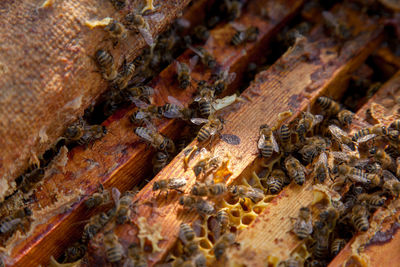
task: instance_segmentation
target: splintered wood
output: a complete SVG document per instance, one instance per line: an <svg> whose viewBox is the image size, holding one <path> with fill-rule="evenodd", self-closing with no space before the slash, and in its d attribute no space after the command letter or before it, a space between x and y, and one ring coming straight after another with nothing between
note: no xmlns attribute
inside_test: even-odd
<svg viewBox="0 0 400 267"><path fill-rule="evenodd" d="M382 29L374 20L366 18L345 5L335 7L333 11L348 19L349 27L353 29L353 38L339 46L325 34L320 23L307 39L300 40L272 66L267 70L257 75L255 81L245 91L242 96L250 101L240 105L237 110L226 117L226 124L222 134L233 134L241 141L232 145L222 140L214 142L211 146L211 153L225 160L229 159L227 166L231 174L223 178L229 185L257 168L257 151L256 141L259 135L259 125L266 123L272 126L277 119L277 114L289 110L296 116L321 94L336 95L342 90L351 72L358 68L366 58L377 46L381 40ZM303 187L292 185L283 191L248 228L238 235L237 242L241 243L239 250L233 248L227 256L233 263L244 264L251 266L264 266L270 251L284 257L298 244L288 232L291 226L289 216L296 216L299 207L311 201L311 182L307 181ZM144 204L136 206L136 213L132 217L132 224L117 226L114 230L123 246L137 242L138 227L136 223L139 217L146 217L148 225L159 224L163 239L157 244L163 251L154 253L148 258L150 267L163 258L176 241L180 222L193 222L198 216L197 212L184 210L178 203L179 194L172 192L165 198L152 191L154 183L163 179L175 177L184 177L187 181L185 193L189 192L196 179L192 169L194 163L189 163L189 168L185 169L183 161L186 153L182 152L135 196L134 200ZM96 249L101 245L97 239L90 242L88 255L83 259L90 265L107 265L104 249ZM251 244L258 246L258 250L254 251ZM199 158L194 157L190 162L195 162ZM200 144L193 142L189 147Z"/></svg>
<svg viewBox="0 0 400 267"><path fill-rule="evenodd" d="M132 107L117 112L104 123L109 133L102 139L87 148L77 147L68 153L68 160L61 170L57 168L50 168L42 184L37 187L31 198L37 200L33 203L28 205L32 210L37 221L33 223L27 237L20 237L7 247L10 258L5 259L6 263L19 265L47 263L49 255L59 256L66 246L80 237L85 221L91 213L86 212L83 202L86 196L93 194L101 183L107 188L116 187L122 191L128 190L150 175L151 169L150 161L153 153L133 132L129 116L135 111ZM234 33L234 29L228 24L218 26L212 30L208 41L204 46L208 51L215 55L216 59L222 66L232 72L238 72L235 82L229 86L227 93L234 91L242 78L242 74L250 60L257 60L257 55L263 50L270 40L278 31L301 7L302 1L276 1L276 12L270 15L270 20L264 20L253 13L263 1L255 1L247 6L248 11L244 12L237 22L247 26L256 25L259 29L259 36L256 42L237 47L231 46L228 41ZM149 84L155 88L154 104L159 105L166 104L168 96L174 96L185 105L191 102L195 87L191 86L185 91L177 89L175 64L172 64ZM163 120L157 123L159 131L174 139L180 135L180 130L183 123L177 120ZM196 67L191 74L196 80L207 79L211 73L205 71L200 67ZM194 55L192 51L188 50L176 60L186 63ZM16 195L7 200L10 205L21 202L22 195ZM191 14L201 12L202 5L193 5L188 13ZM9 204L2 206L0 210L3 214L8 212ZM268 6L274 7L274 2L270 2Z"/></svg>
<svg viewBox="0 0 400 267"><path fill-rule="evenodd" d="M372 216L370 223L371 227L367 232L356 235L328 266L351 266L355 265L368 266L393 266L397 264L400 259L397 252L400 242L400 235L398 231L399 226L400 204L399 200L396 199L387 204L385 208L378 209ZM395 120L400 118L399 107L400 109L400 103L396 102L400 92L400 72L397 72L392 78L383 85L380 89L357 113L357 120L369 120L369 116L374 119L373 123L380 123L388 125Z"/></svg>

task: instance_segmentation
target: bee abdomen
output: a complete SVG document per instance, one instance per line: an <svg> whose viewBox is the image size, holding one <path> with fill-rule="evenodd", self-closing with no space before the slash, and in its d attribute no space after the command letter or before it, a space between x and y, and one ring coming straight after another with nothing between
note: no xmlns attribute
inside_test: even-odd
<svg viewBox="0 0 400 267"><path fill-rule="evenodd" d="M360 130L354 134L353 138L351 139L354 141L356 141L362 137L363 137L370 134L371 133L369 129L362 129Z"/></svg>
<svg viewBox="0 0 400 267"><path fill-rule="evenodd" d="M308 238L309 234L309 233L308 229L304 228L301 228L297 229L295 233L297 237L301 240Z"/></svg>
<svg viewBox="0 0 400 267"><path fill-rule="evenodd" d="M400 131L400 120L395 120L397 121L392 122L389 127L390 128Z"/></svg>
<svg viewBox="0 0 400 267"><path fill-rule="evenodd" d="M273 153L273 150L272 145L266 144L264 144L264 145L260 150L262 157L267 158L271 157Z"/></svg>
<svg viewBox="0 0 400 267"><path fill-rule="evenodd" d="M338 238L334 240L331 245L331 254L332 256L336 256L344 247L346 243L347 242L343 239Z"/></svg>
<svg viewBox="0 0 400 267"><path fill-rule="evenodd" d="M290 141L290 137L291 135L289 127L285 124L283 124L280 128L280 137L282 142L284 143L288 143Z"/></svg>
<svg viewBox="0 0 400 267"><path fill-rule="evenodd" d="M327 245L323 244L320 243L322 242L317 242L313 255L318 259L323 259L327 258L327 257L329 253L329 247Z"/></svg>
<svg viewBox="0 0 400 267"><path fill-rule="evenodd" d="M201 128L197 136L197 138L198 142L202 142L206 140L210 137L210 133L208 129L203 127L204 128Z"/></svg>
<svg viewBox="0 0 400 267"><path fill-rule="evenodd" d="M274 178L270 181L269 186L269 190L271 194L275 194L279 193L282 189L283 188L283 184L281 180L279 179Z"/></svg>
<svg viewBox="0 0 400 267"><path fill-rule="evenodd" d="M299 185L303 185L305 181L305 176L303 172L299 172L294 178L295 183Z"/></svg>
<svg viewBox="0 0 400 267"><path fill-rule="evenodd" d="M199 106L200 112L202 116L207 117L210 115L211 111L211 103L207 101L201 101L200 103L199 101Z"/></svg>
<svg viewBox="0 0 400 267"><path fill-rule="evenodd" d="M369 222L367 217L362 216L358 216L354 218L353 219L353 223L355 227L358 231L364 232L368 230L369 228Z"/></svg>
<svg viewBox="0 0 400 267"><path fill-rule="evenodd" d="M243 43L244 41L244 33L240 31L237 31L234 35L231 40L231 43L236 46L237 46Z"/></svg>
<svg viewBox="0 0 400 267"><path fill-rule="evenodd" d="M120 248L118 247L112 247L108 249L107 248L106 254L108 261L111 262L111 263L120 261L122 258L122 253Z"/></svg>

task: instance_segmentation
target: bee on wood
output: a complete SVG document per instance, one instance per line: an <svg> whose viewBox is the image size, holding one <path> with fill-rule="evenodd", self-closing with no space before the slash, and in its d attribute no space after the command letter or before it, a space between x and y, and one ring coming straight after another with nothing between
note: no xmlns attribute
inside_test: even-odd
<svg viewBox="0 0 400 267"><path fill-rule="evenodd" d="M333 256L334 257L339 254L339 252L343 249L346 244L346 240L345 239L337 238L333 240L331 244L331 250L330 248L331 256Z"/></svg>
<svg viewBox="0 0 400 267"><path fill-rule="evenodd" d="M227 188L225 184L223 183L215 183L217 184L212 184L208 186L208 191L210 196L218 196L226 193L227 192Z"/></svg>
<svg viewBox="0 0 400 267"><path fill-rule="evenodd" d="M238 26L235 27L236 31L232 38L230 42L232 45L237 46L241 45L247 42L255 42L257 39L259 32L259 31L258 27L253 26L247 27L249 28L244 29L241 27L237 27Z"/></svg>
<svg viewBox="0 0 400 267"><path fill-rule="evenodd" d="M148 142L152 146L158 150L163 151L165 151L169 153L174 153L175 151L175 146L172 140L169 138L159 133L158 132L156 128L151 124L147 124L149 128L139 127L135 128L134 131L136 135L137 135L144 140Z"/></svg>
<svg viewBox="0 0 400 267"><path fill-rule="evenodd" d="M271 173L271 174L267 181L267 185L268 191L272 194L278 194L283 188L287 182L288 179L283 171L279 169L274 169Z"/></svg>
<svg viewBox="0 0 400 267"><path fill-rule="evenodd" d="M168 101L171 103L166 103L163 107L162 105L161 112L162 116L166 117L167 118L179 118L185 120L189 120L194 115L194 111L192 109L184 107L184 105L177 99L171 96L168 96Z"/></svg>
<svg viewBox="0 0 400 267"><path fill-rule="evenodd" d="M179 84L179 87L182 89L186 89L191 83L191 68L185 63L177 61L175 61L177 75L177 79Z"/></svg>
<svg viewBox="0 0 400 267"><path fill-rule="evenodd" d="M261 201L265 197L264 192L260 189L256 188L252 188L242 185L234 185L229 188L229 190L230 194L234 197L238 197L242 199L247 198L249 198L253 203L257 203Z"/></svg>
<svg viewBox="0 0 400 267"><path fill-rule="evenodd" d="M282 124L278 131L279 135L279 139L281 142L283 149L284 147L286 151L287 150L291 142L291 131L287 124Z"/></svg>
<svg viewBox="0 0 400 267"><path fill-rule="evenodd" d="M235 235L232 233L225 233L225 234L221 236L215 244L213 250L215 256L217 260L220 260L224 254L227 248L235 243Z"/></svg>
<svg viewBox="0 0 400 267"><path fill-rule="evenodd" d="M221 163L219 157L215 157L209 158L211 157L205 157L197 162L193 168L193 170L197 178L201 173L205 174L208 172L215 170L220 164Z"/></svg>
<svg viewBox="0 0 400 267"><path fill-rule="evenodd" d="M236 73L233 72L229 73L229 69L224 69L226 70L221 70L212 75L213 79L212 87L215 93L213 94L218 95L219 95L227 89L228 85L232 83L235 79L236 77Z"/></svg>
<svg viewBox="0 0 400 267"><path fill-rule="evenodd" d="M199 58L200 56L200 60L204 66L210 69L214 69L217 65L217 62L212 54L202 47L198 47L196 48L190 45L187 46L190 48Z"/></svg>
<svg viewBox="0 0 400 267"><path fill-rule="evenodd" d="M97 63L103 78L108 81L113 81L117 76L118 72L114 62L113 56L107 51L101 49L96 51L95 55L95 59Z"/></svg>
<svg viewBox="0 0 400 267"><path fill-rule="evenodd" d="M142 86L130 86L124 90L128 97L132 99L138 99L152 97L154 94L154 88L144 85ZM135 101L134 103L136 104Z"/></svg>
<svg viewBox="0 0 400 267"><path fill-rule="evenodd" d="M295 158L292 156L290 156L286 158L284 162L284 165L287 171L288 176L295 181L295 183L299 185L303 185L305 181L305 169L303 165Z"/></svg>
<svg viewBox="0 0 400 267"><path fill-rule="evenodd" d="M344 109L340 111L337 116L339 121L343 126L347 126L351 124L353 119L354 113L346 109Z"/></svg>
<svg viewBox="0 0 400 267"><path fill-rule="evenodd" d="M329 230L327 226L323 223L319 221L317 221L314 226L314 230L316 242L314 248L313 252L313 256L317 259L322 260L326 259L329 255L330 251L329 250Z"/></svg>
<svg viewBox="0 0 400 267"><path fill-rule="evenodd" d="M268 158L272 156L273 152L279 153L279 147L272 131L272 128L265 124L260 126L260 137L258 141L258 145L257 146L260 151L261 156L265 158Z"/></svg>
<svg viewBox="0 0 400 267"><path fill-rule="evenodd" d="M375 207L379 207L384 205L386 200L387 199L383 196L378 195L380 194L371 194L363 193L357 196L357 201L362 204L364 203L370 206Z"/></svg>
<svg viewBox="0 0 400 267"><path fill-rule="evenodd" d="M226 212L227 211L222 209L217 212L216 218L220 226L221 231L224 232L227 228L229 225L230 221L228 213Z"/></svg>
<svg viewBox="0 0 400 267"><path fill-rule="evenodd" d="M321 96L323 97L318 97L316 101L319 106L323 109L328 116L334 116L338 114L340 112L341 108L340 104L333 100L327 97L325 97Z"/></svg>
<svg viewBox="0 0 400 267"><path fill-rule="evenodd" d="M369 228L369 223L368 219L369 217L369 213L367 209L364 205L355 205L352 209L351 220L356 230L360 232L366 232Z"/></svg>
<svg viewBox="0 0 400 267"><path fill-rule="evenodd" d="M68 263L75 262L82 258L83 258L86 253L87 249L87 246L78 242L76 242L71 246L66 249L63 256L63 263Z"/></svg>
<svg viewBox="0 0 400 267"><path fill-rule="evenodd" d="M193 33L192 36L194 37L195 41L203 43L207 41L210 35L208 28L203 25L198 25L193 29Z"/></svg>
<svg viewBox="0 0 400 267"><path fill-rule="evenodd" d="M166 197L167 199L168 195L169 190L175 190L180 192L182 193L184 192L179 189L186 185L186 179L182 178L173 178L169 179L162 179L154 182L153 187L153 191L157 191L160 190L159 195L164 191L166 192Z"/></svg>
<svg viewBox="0 0 400 267"><path fill-rule="evenodd" d="M295 222L293 226L293 233L301 240L308 238L311 234L313 230L311 218L311 212L309 208L307 207L301 207L299 211L299 215Z"/></svg>
<svg viewBox="0 0 400 267"><path fill-rule="evenodd" d="M82 232L81 240L83 244L87 244L97 233L99 231L108 223L112 216L111 214L107 214L104 212L102 212L98 214L91 217L89 221L84 227L83 234Z"/></svg>
<svg viewBox="0 0 400 267"><path fill-rule="evenodd" d="M116 10L120 10L124 8L126 4L125 0L110 0L110 1Z"/></svg>
<svg viewBox="0 0 400 267"><path fill-rule="evenodd" d="M168 164L169 157L167 153L161 151L157 151L159 152L156 152L152 159L153 169L153 173L156 174Z"/></svg>
<svg viewBox="0 0 400 267"><path fill-rule="evenodd" d="M359 169L349 166L346 164L342 164L338 165L335 165L333 169L332 170L333 173L349 179L354 182L358 182L361 183L366 184L370 183L370 181L373 175L364 173L361 169Z"/></svg>
<svg viewBox="0 0 400 267"><path fill-rule="evenodd" d="M202 183L197 183L196 181L196 184L192 187L191 192L192 195L195 196L201 196L199 197L207 196L209 192L208 191L208 186L206 184Z"/></svg>
<svg viewBox="0 0 400 267"><path fill-rule="evenodd" d="M197 118L193 118L192 117L191 122L197 125L199 125L204 124L199 131L197 136L196 138L198 142L202 142L206 141L210 139L212 140L216 134L220 133L222 131L223 127L223 120L219 118L212 115L207 119Z"/></svg>
<svg viewBox="0 0 400 267"><path fill-rule="evenodd" d="M146 43L151 47L154 45L154 40L150 31L150 27L148 23L144 17L142 15L135 12L131 12L125 16L125 21L128 28L134 30L138 31L142 36ZM157 20L163 19L162 18L160 14L154 14L158 17L152 16Z"/></svg>
<svg viewBox="0 0 400 267"><path fill-rule="evenodd" d="M314 115L309 112L302 112L301 118L300 119L297 125L296 130L300 140L301 141L303 142L307 133L313 129L315 125L323 121L323 116L321 115Z"/></svg>
<svg viewBox="0 0 400 267"><path fill-rule="evenodd" d="M126 64L123 65L123 69L117 76L113 82L114 85L121 90L125 89L128 85L129 82L132 78L134 74L135 70L135 66L133 62Z"/></svg>
<svg viewBox="0 0 400 267"><path fill-rule="evenodd" d="M14 232L17 228L17 227L21 225L22 221L26 218L32 216L32 210L26 207L21 209L20 209L15 212L11 215L3 218L0 222L0 235L8 234L9 233Z"/></svg>
<svg viewBox="0 0 400 267"><path fill-rule="evenodd" d="M183 244L187 244L192 241L193 241L196 235L193 229L189 225L185 223L181 223L178 236L179 236L179 238Z"/></svg>
<svg viewBox="0 0 400 267"><path fill-rule="evenodd" d="M352 138L349 137L345 131L344 131L336 125L333 124L328 126L328 129L333 138L341 145L342 144L353 146L353 143Z"/></svg>
<svg viewBox="0 0 400 267"><path fill-rule="evenodd" d="M390 171L384 170L382 171L382 175L384 182L383 187L384 191L388 192L391 196L395 197L399 197L400 195L400 183L397 178L397 177L393 175Z"/></svg>
<svg viewBox="0 0 400 267"><path fill-rule="evenodd" d="M387 128L385 126L378 124L371 127L365 128L358 131L353 135L352 140L359 143L365 142L377 136L386 136L388 132Z"/></svg>
<svg viewBox="0 0 400 267"><path fill-rule="evenodd" d="M104 27L104 30L108 32L112 38L114 38L117 40L121 40L127 38L128 34L128 32L123 24L114 19L112 19L108 25Z"/></svg>
<svg viewBox="0 0 400 267"><path fill-rule="evenodd" d="M196 199L195 197L191 196L182 196L179 200L179 204L190 209L195 209L202 215L210 215L214 213L215 209L212 203L202 199Z"/></svg>
<svg viewBox="0 0 400 267"><path fill-rule="evenodd" d="M194 99L195 102L198 102L200 113L201 115L205 117L209 117L213 110L212 109L212 100L213 102L215 96L215 92L212 87L213 86L209 85L206 81L200 81L198 84L198 93L199 93Z"/></svg>
<svg viewBox="0 0 400 267"><path fill-rule="evenodd" d="M384 151L383 149L375 147L372 147L369 151L370 155L371 153L375 159L382 167L382 168L386 169L394 166L394 162L389 154Z"/></svg>
<svg viewBox="0 0 400 267"><path fill-rule="evenodd" d="M321 153L317 162L315 163L314 168L315 179L320 183L323 183L329 175L328 164L327 154L324 152L322 153Z"/></svg>
<svg viewBox="0 0 400 267"><path fill-rule="evenodd" d="M77 142L78 145L86 145L91 143L95 141L96 140L100 139L105 135L107 134L107 130L105 126L99 125L90 125L84 127L84 132Z"/></svg>
<svg viewBox="0 0 400 267"><path fill-rule="evenodd" d="M116 210L115 215L117 224L123 224L129 221L131 213L131 207L134 203L133 202L133 198L136 194L136 192L125 192L123 196L121 198L121 194L120 191L116 188L112 188L112 196L115 203Z"/></svg>
<svg viewBox="0 0 400 267"><path fill-rule="evenodd" d="M109 232L104 236L104 240L103 241L106 253L106 257L109 262L113 263L121 261L124 254L123 248L118 239L118 236L113 233L114 232Z"/></svg>
<svg viewBox="0 0 400 267"><path fill-rule="evenodd" d="M38 168L27 174L22 175L22 182L19 184L18 189L22 191L24 193L28 193L34 186L36 184L43 179L43 178L45 174L45 170L42 168Z"/></svg>
<svg viewBox="0 0 400 267"><path fill-rule="evenodd" d="M100 184L99 191L90 196L84 203L85 205L88 209L92 209L101 205L109 202L110 200L110 194L108 190L104 190L104 188L102 184Z"/></svg>

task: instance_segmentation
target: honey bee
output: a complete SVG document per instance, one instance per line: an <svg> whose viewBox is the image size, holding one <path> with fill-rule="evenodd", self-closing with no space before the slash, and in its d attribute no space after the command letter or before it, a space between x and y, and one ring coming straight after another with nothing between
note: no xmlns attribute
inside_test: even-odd
<svg viewBox="0 0 400 267"><path fill-rule="evenodd" d="M197 25L193 30L193 36L195 40L195 41L200 42L202 43L207 41L210 35L208 28L203 25Z"/></svg>
<svg viewBox="0 0 400 267"><path fill-rule="evenodd" d="M109 232L104 236L104 240L103 241L106 253L106 257L109 262L112 263L121 261L122 258L124 254L123 248L121 244L119 243L118 236L113 233L114 232Z"/></svg>
<svg viewBox="0 0 400 267"><path fill-rule="evenodd" d="M333 124L328 126L329 131L334 139L340 144L352 145L353 141L352 140L347 134L347 133L337 126Z"/></svg>
<svg viewBox="0 0 400 267"><path fill-rule="evenodd" d="M400 120L396 120L390 124L389 129L393 129L399 131L400 131Z"/></svg>
<svg viewBox="0 0 400 267"><path fill-rule="evenodd" d="M120 10L124 8L126 3L125 4L125 0L110 0L110 1L116 10Z"/></svg>
<svg viewBox="0 0 400 267"><path fill-rule="evenodd" d="M142 250L141 249L140 245L136 243L132 243L128 248L127 258L125 262L124 263L123 267L147 267L147 261L145 256Z"/></svg>
<svg viewBox="0 0 400 267"><path fill-rule="evenodd" d="M213 78L214 82L212 83L212 87L215 93L215 95L219 95L220 94L226 90L229 84L230 84L234 81L236 77L236 73L233 72L229 73L229 69L224 69L226 70L221 70L213 74Z"/></svg>
<svg viewBox="0 0 400 267"><path fill-rule="evenodd" d="M285 174L282 170L278 169L274 169L271 173L270 177L268 178L267 185L268 191L272 194L278 194L283 188L288 180Z"/></svg>
<svg viewBox="0 0 400 267"><path fill-rule="evenodd" d="M189 108L184 107L182 103L178 100L172 96L168 96L168 101L171 103L167 103L162 107L161 112L162 115L167 118L180 118L186 120L188 120L193 116L194 112Z"/></svg>
<svg viewBox="0 0 400 267"><path fill-rule="evenodd" d="M212 140L216 134L223 130L223 120L220 118L210 115L208 119L197 118L193 118L192 117L191 122L197 125L204 124L199 131L197 136L196 138L198 142L202 142L206 141L210 139Z"/></svg>
<svg viewBox="0 0 400 267"><path fill-rule="evenodd" d="M338 114L340 112L341 108L340 104L333 100L327 97L325 97L321 96L323 97L318 97L316 101L326 113L329 116L334 116Z"/></svg>
<svg viewBox="0 0 400 267"><path fill-rule="evenodd" d="M100 230L108 223L112 216L111 214L107 215L104 211L100 213L91 217L89 223L87 223L84 227L84 229L81 238L82 243L85 244L89 242L97 233Z"/></svg>
<svg viewBox="0 0 400 267"><path fill-rule="evenodd" d="M282 124L280 128L279 129L279 138L282 144L283 148L285 148L285 150L287 150L289 143L290 145L291 139L291 131L287 124Z"/></svg>
<svg viewBox="0 0 400 267"><path fill-rule="evenodd" d="M153 191L157 191L160 190L159 195L164 191L166 192L166 197L167 199L168 195L169 190L175 190L180 192L182 193L184 192L180 190L180 188L186 185L186 179L182 178L172 178L170 179L162 179L154 182L153 187Z"/></svg>
<svg viewBox="0 0 400 267"><path fill-rule="evenodd" d="M351 219L354 226L356 230L362 232L366 232L369 228L369 220L368 222L369 213L367 209L364 205L361 205L357 204L352 208L352 212Z"/></svg>
<svg viewBox="0 0 400 267"><path fill-rule="evenodd" d="M246 29L238 29L236 26L236 32L233 36L230 42L231 42L232 45L237 46L238 46L247 42L252 42L256 41L259 33L259 31L258 27L252 26L251 26Z"/></svg>
<svg viewBox="0 0 400 267"><path fill-rule="evenodd" d="M391 196L395 197L399 197L400 195L400 183L396 177L389 171L383 169L382 174L384 182L383 187L384 191L387 191Z"/></svg>
<svg viewBox="0 0 400 267"><path fill-rule="evenodd" d="M125 91L129 98L138 99L142 98L142 97L146 98L150 97L154 95L154 88L144 85L142 86L134 86L126 88ZM134 103L136 104L135 101Z"/></svg>
<svg viewBox="0 0 400 267"><path fill-rule="evenodd" d="M77 142L78 145L86 145L91 143L96 140L100 139L105 135L107 134L107 130L105 126L99 125L89 125L84 127L84 132Z"/></svg>
<svg viewBox="0 0 400 267"><path fill-rule="evenodd" d="M183 249L185 256L190 257L191 257L196 254L199 250L199 247L198 242L194 241L189 241L191 242L186 243Z"/></svg>
<svg viewBox="0 0 400 267"><path fill-rule="evenodd" d="M193 170L197 178L201 173L207 174L206 173L216 169L220 164L220 160L217 156L215 157L210 157L208 156L204 158L200 160L199 160L193 168Z"/></svg>
<svg viewBox="0 0 400 267"><path fill-rule="evenodd" d="M177 74L178 84L179 82L179 87L182 89L186 89L191 83L191 77L190 72L191 74L191 69L186 63L182 63L178 61L175 61Z"/></svg>
<svg viewBox="0 0 400 267"><path fill-rule="evenodd" d="M95 59L98 65L103 78L108 81L112 81L116 78L118 73L117 70L116 65L115 67L113 56L108 52L104 50L101 49L96 51L95 55Z"/></svg>
<svg viewBox="0 0 400 267"><path fill-rule="evenodd" d="M247 198L249 198L253 203L257 203L263 199L265 198L264 194L262 190L257 188L253 188L247 187L243 185L233 185L235 186L231 186L229 189L230 194L234 197L238 197L242 199Z"/></svg>
<svg viewBox="0 0 400 267"><path fill-rule="evenodd" d="M119 39L123 39L127 38L128 34L128 32L124 26L123 24L114 19L112 19L108 25L104 27L104 31L105 30L109 33L112 38Z"/></svg>
<svg viewBox="0 0 400 267"><path fill-rule="evenodd" d="M359 143L365 142L377 136L383 136L387 135L388 132L386 127L379 124L378 124L371 127L365 128L358 131L353 135L352 140Z"/></svg>
<svg viewBox="0 0 400 267"><path fill-rule="evenodd" d="M25 208L20 209L15 212L13 214L3 218L0 222L0 234L4 235L8 233L13 232L17 229L18 225L19 227L24 219L31 216L32 212L30 208L25 207Z"/></svg>
<svg viewBox="0 0 400 267"><path fill-rule="evenodd" d="M156 128L150 124L146 125L150 128L138 127L134 129L135 134L139 136L141 138L150 143L150 145L157 149L161 151L165 151L169 153L174 153L175 151L175 146L172 140L165 136L159 133L158 132Z"/></svg>
<svg viewBox="0 0 400 267"><path fill-rule="evenodd" d="M384 205L386 198L383 196L378 195L380 194L371 194L363 193L357 196L357 198L358 202L362 204L365 203L370 206L379 207Z"/></svg>
<svg viewBox="0 0 400 267"><path fill-rule="evenodd" d="M217 212L216 218L220 226L222 232L224 232L227 228L229 225L230 220L229 217L228 213L226 212L227 211L222 209Z"/></svg>
<svg viewBox="0 0 400 267"><path fill-rule="evenodd" d="M242 2L238 0L224 0L224 6L226 15L225 16L228 21L232 21L239 17L240 17L242 8L243 6Z"/></svg>
<svg viewBox="0 0 400 267"><path fill-rule="evenodd" d="M42 180L45 174L45 170L42 168L38 168L27 174L22 175L22 182L19 184L18 189L22 191L23 193L27 193L32 189L35 184Z"/></svg>
<svg viewBox="0 0 400 267"><path fill-rule="evenodd" d="M131 207L133 203L133 197L134 197L136 193L134 192L125 192L123 196L121 198L121 194L120 192L117 188L113 187L112 190L112 196L114 200L116 208L116 210L115 215L117 224L123 224L129 221L131 213Z"/></svg>
<svg viewBox="0 0 400 267"><path fill-rule="evenodd" d="M217 260L220 260L224 254L227 248L235 243L235 235L232 233L226 233L222 235L215 244L213 250L215 256Z"/></svg>
<svg viewBox="0 0 400 267"><path fill-rule="evenodd" d="M345 164L339 164L341 165L336 165L332 170L333 173L349 179L354 182L364 183L365 184L369 184L371 179L374 175L375 174L368 174L364 173L361 169L359 169L349 166Z"/></svg>
<svg viewBox="0 0 400 267"><path fill-rule="evenodd" d="M99 192L97 192L92 195L84 202L85 206L89 209L92 209L106 203L110 201L110 194L108 190L104 190L104 188L102 184L100 184Z"/></svg>
<svg viewBox="0 0 400 267"><path fill-rule="evenodd" d="M278 265L278 267L298 267L302 266L300 261L293 257L290 258L284 261L281 261Z"/></svg>
<svg viewBox="0 0 400 267"><path fill-rule="evenodd" d="M227 192L227 188L225 184L223 183L215 183L217 184L212 184L208 186L208 191L210 196L218 196L224 194Z"/></svg>
<svg viewBox="0 0 400 267"><path fill-rule="evenodd" d="M350 111L346 109L344 109L340 111L337 116L341 125L346 126L350 125L352 122L354 114Z"/></svg>
<svg viewBox="0 0 400 267"><path fill-rule="evenodd" d="M336 256L342 250L346 244L346 240L339 238L337 238L333 240L331 244L331 249L330 251L332 256Z"/></svg>
<svg viewBox="0 0 400 267"><path fill-rule="evenodd" d="M187 244L192 241L193 241L196 235L195 234L194 230L189 225L185 223L181 223L178 236L179 236L179 238L183 244Z"/></svg>
<svg viewBox="0 0 400 267"><path fill-rule="evenodd" d="M190 45L187 46L190 48L199 58L200 56L200 60L204 66L210 69L214 69L217 65L217 62L213 55L204 48L202 47L198 47L196 48Z"/></svg>
<svg viewBox="0 0 400 267"><path fill-rule="evenodd" d="M198 84L198 89L199 95L194 98L194 102L198 102L200 113L201 115L205 117L209 117L213 110L212 109L212 102L214 99L214 95L215 91L213 89L209 84L204 81L200 81Z"/></svg>
<svg viewBox="0 0 400 267"><path fill-rule="evenodd" d="M386 153L383 149L374 147L369 150L370 154L372 154L377 162L382 166L382 168L386 169L394 166L394 162L389 154Z"/></svg>
<svg viewBox="0 0 400 267"><path fill-rule="evenodd" d="M258 141L258 145L257 146L261 153L262 157L267 158L271 157L274 151L279 154L279 147L277 143L271 128L267 125L265 124L260 126L260 137Z"/></svg>
<svg viewBox="0 0 400 267"><path fill-rule="evenodd" d="M148 23L143 16L135 12L131 12L125 16L126 25L128 25L128 28L137 30L142 36L146 43L151 47L154 45L154 40L150 31L150 27Z"/></svg>
<svg viewBox="0 0 400 267"><path fill-rule="evenodd" d="M295 183L299 185L303 185L305 181L305 169L303 165L295 158L292 156L290 156L285 159L284 164L287 171L288 176L295 181Z"/></svg>
<svg viewBox="0 0 400 267"><path fill-rule="evenodd" d="M153 173L156 174L167 165L169 158L168 154L164 152L160 151L159 151L157 152L156 152L152 159L153 169Z"/></svg>
<svg viewBox="0 0 400 267"><path fill-rule="evenodd" d="M68 263L75 262L84 257L85 254L87 250L87 246L78 242L76 242L71 246L66 249L63 256L63 263Z"/></svg>
<svg viewBox="0 0 400 267"><path fill-rule="evenodd" d="M129 81L131 80L134 74L135 70L135 66L133 62L126 64L124 64L122 72L119 73L113 82L114 85L121 90L125 89L128 85Z"/></svg>
<svg viewBox="0 0 400 267"><path fill-rule="evenodd" d="M179 200L179 204L190 209L191 209L195 208L200 214L209 215L213 214L215 211L213 204L205 200L201 199L196 199L195 197L189 196L182 196Z"/></svg>
<svg viewBox="0 0 400 267"><path fill-rule="evenodd" d="M196 184L192 187L191 192L192 195L195 196L201 196L199 197L207 196L209 192L208 191L208 186L206 184L202 183L197 183L196 181Z"/></svg>
<svg viewBox="0 0 400 267"><path fill-rule="evenodd" d="M308 112L302 112L301 119L300 119L296 128L296 131L301 141L304 141L305 137L306 134L313 129L314 126L319 123L323 121L323 116L321 115L314 115L307 111Z"/></svg>
<svg viewBox="0 0 400 267"><path fill-rule="evenodd" d="M311 212L309 208L307 207L301 207L299 211L299 215L295 222L293 226L293 233L301 240L308 238L311 234L313 230L311 218Z"/></svg>
<svg viewBox="0 0 400 267"><path fill-rule="evenodd" d="M328 165L328 161L327 156L325 152L324 152L320 154L319 158L314 167L314 171L316 180L320 183L323 183L328 176L329 176Z"/></svg>
<svg viewBox="0 0 400 267"><path fill-rule="evenodd" d="M391 157L395 159L399 157L400 155L399 151L398 150L395 146L391 145L390 145L385 148L385 152L391 156Z"/></svg>
<svg viewBox="0 0 400 267"><path fill-rule="evenodd" d="M313 143L311 144L307 144L305 145L298 151L302 156L303 161L308 164L309 163L311 163L314 159L316 157L324 150L325 150L325 146L317 143Z"/></svg>
<svg viewBox="0 0 400 267"><path fill-rule="evenodd" d="M314 228L316 243L314 247L313 255L316 259L320 259L321 260L326 259L329 255L329 231L327 226L323 223L319 221L318 220L315 224Z"/></svg>
<svg viewBox="0 0 400 267"><path fill-rule="evenodd" d="M196 254L193 259L193 264L194 262L195 267L206 267L207 265L206 258L204 254L205 253L200 252Z"/></svg>
<svg viewBox="0 0 400 267"><path fill-rule="evenodd" d="M391 141L397 144L400 142L400 131L392 129L389 129L387 134L387 138Z"/></svg>

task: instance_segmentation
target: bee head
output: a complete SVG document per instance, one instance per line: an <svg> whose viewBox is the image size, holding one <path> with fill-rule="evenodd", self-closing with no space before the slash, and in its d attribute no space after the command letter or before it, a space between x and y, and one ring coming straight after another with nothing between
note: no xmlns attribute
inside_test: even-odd
<svg viewBox="0 0 400 267"><path fill-rule="evenodd" d="M160 189L160 184L157 182L156 181L153 185L153 191L156 191Z"/></svg>
<svg viewBox="0 0 400 267"><path fill-rule="evenodd" d="M384 135L387 135L388 133L388 131L386 127L384 125L383 127L382 125L381 130Z"/></svg>

